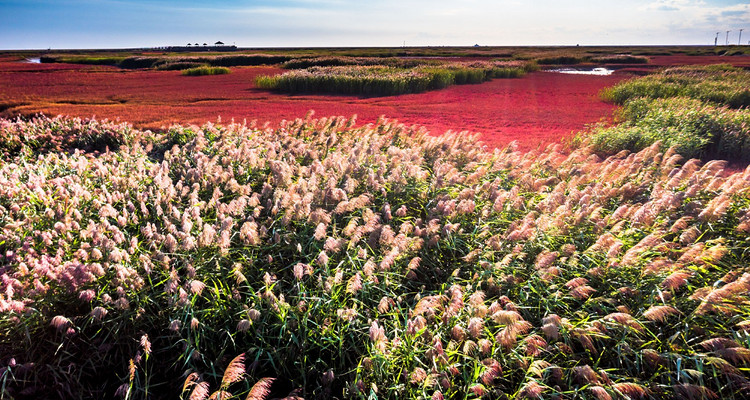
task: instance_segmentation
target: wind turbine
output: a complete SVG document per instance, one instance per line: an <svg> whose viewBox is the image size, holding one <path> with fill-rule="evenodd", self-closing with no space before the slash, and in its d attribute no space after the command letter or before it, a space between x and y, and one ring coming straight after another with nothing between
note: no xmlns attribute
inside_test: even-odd
<svg viewBox="0 0 750 400"><path fill-rule="evenodd" d="M728 36L731 31L732 30L728 30L727 32L726 30L726 43L727 47L729 45Z"/></svg>
<svg viewBox="0 0 750 400"><path fill-rule="evenodd" d="M739 34L738 45L741 45L741 34L744 29L739 29Z"/></svg>
<svg viewBox="0 0 750 400"><path fill-rule="evenodd" d="M718 38L718 37L720 33L721 32L716 32L715 42L714 45L717 46Z"/></svg>

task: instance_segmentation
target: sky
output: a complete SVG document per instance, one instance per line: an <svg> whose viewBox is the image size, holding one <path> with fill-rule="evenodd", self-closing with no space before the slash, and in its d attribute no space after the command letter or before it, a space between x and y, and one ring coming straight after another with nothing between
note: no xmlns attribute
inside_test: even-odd
<svg viewBox="0 0 750 400"><path fill-rule="evenodd" d="M207 1L181 0L0 0L0 49L71 49L152 47L221 41L241 47L356 47L511 45L712 45L718 31L719 44L725 43L728 29L730 44L738 44L740 28L744 28L742 43L747 45L750 40L750 1L726 0L463 0L381 0L359 1L331 0L229 0Z"/></svg>

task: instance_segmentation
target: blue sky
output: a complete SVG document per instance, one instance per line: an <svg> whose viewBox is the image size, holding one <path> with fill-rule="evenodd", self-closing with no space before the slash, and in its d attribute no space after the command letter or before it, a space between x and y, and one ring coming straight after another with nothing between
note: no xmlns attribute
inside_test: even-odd
<svg viewBox="0 0 750 400"><path fill-rule="evenodd" d="M93 48L146 47L222 41L244 47L349 46L401 46L482 45L711 44L719 31L719 44L724 43L728 29L730 42L737 44L739 28L744 28L742 43L747 44L750 39L750 1L711 0L542 0L534 1L512 0L381 0L369 1L313 0L178 1L170 0L141 1L135 0L0 0L0 49Z"/></svg>

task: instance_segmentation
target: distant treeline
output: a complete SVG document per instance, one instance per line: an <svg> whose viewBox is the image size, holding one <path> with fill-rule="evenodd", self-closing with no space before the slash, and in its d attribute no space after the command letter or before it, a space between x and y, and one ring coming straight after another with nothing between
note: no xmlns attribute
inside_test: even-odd
<svg viewBox="0 0 750 400"><path fill-rule="evenodd" d="M110 65L128 69L152 68L159 69L182 69L200 66L228 67L278 64L292 60L293 56L281 55L251 54L240 54L236 55L202 56L187 56L183 57L169 56L132 56L128 57L118 56L61 55L46 55L39 58L42 63L67 63L101 65Z"/></svg>

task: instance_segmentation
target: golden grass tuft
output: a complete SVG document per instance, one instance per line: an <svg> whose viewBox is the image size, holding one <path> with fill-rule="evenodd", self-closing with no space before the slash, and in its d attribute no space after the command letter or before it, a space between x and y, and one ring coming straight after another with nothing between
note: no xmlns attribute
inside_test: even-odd
<svg viewBox="0 0 750 400"><path fill-rule="evenodd" d="M266 377L261 379L253 385L245 400L265 400L270 393L270 388L275 380L275 378Z"/></svg>
<svg viewBox="0 0 750 400"><path fill-rule="evenodd" d="M637 399L644 398L649 395L649 390L641 385L635 383L629 382L625 382L612 385L612 388L616 391L629 397L632 399Z"/></svg>
<svg viewBox="0 0 750 400"><path fill-rule="evenodd" d="M650 321L659 322L664 322L669 316L674 315L680 314L680 311L675 308L671 306L665 305L656 305L658 306L653 306L648 309L643 313L643 317Z"/></svg>
<svg viewBox="0 0 750 400"><path fill-rule="evenodd" d="M221 384L221 388L226 388L231 384L240 380L241 380L245 372L245 353L242 353L234 358L225 369Z"/></svg>

